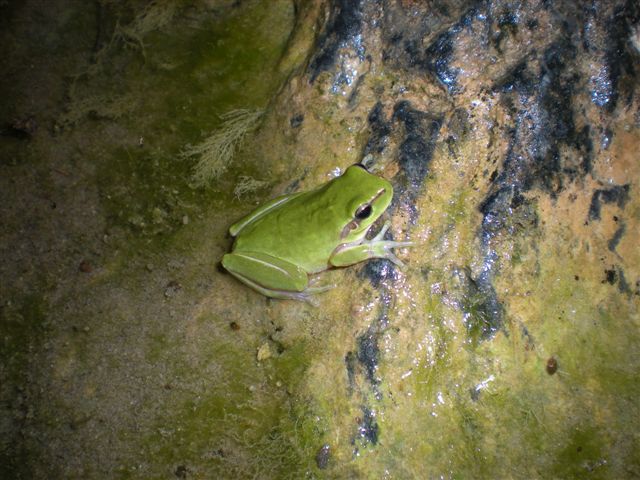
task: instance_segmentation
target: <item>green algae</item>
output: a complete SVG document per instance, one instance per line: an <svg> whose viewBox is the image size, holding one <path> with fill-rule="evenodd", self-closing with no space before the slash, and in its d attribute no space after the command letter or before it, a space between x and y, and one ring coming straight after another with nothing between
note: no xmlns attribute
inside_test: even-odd
<svg viewBox="0 0 640 480"><path fill-rule="evenodd" d="M303 404L292 401L291 394L304 377L308 362L304 341L262 362L257 362L255 355L257 348L247 349L246 342L239 342L234 331L226 334L220 332L217 342L199 355L198 361L204 366L211 363L216 365L213 376L199 380L209 385L196 396L192 396L158 418L159 422L142 444L149 456L162 459L161 465L184 465L193 475L214 476L238 475L242 477L277 478L300 478L310 467L310 446L317 436L317 426ZM168 391L178 389L190 378L194 378L194 366L189 364L173 368L177 380L176 385L166 384ZM221 319L206 317L206 321L222 325ZM127 477L136 478L140 475L129 469ZM165 354L171 349L164 346L160 349ZM155 471L152 466L143 476Z"/></svg>
<svg viewBox="0 0 640 480"><path fill-rule="evenodd" d="M187 379L197 382L188 359L181 357L175 333L149 322L145 326L131 302L143 302L152 273L137 270L135 266L150 260L163 275L164 256L169 248L175 253L190 248L180 242L187 238L193 242L202 228L197 220L213 201L223 206L231 202L231 179L211 190L197 190L190 183L193 163L177 157L185 144L199 140L205 130L216 128L220 114L232 108L265 105L282 78L273 67L281 56L293 15L290 2L250 2L226 17L205 16L195 21L175 12L147 28L121 28L114 37L132 39L113 42L98 54L97 62L73 77L66 111L58 116L54 126L60 143L80 140L82 146L76 150L77 167L92 166L100 200L106 220L104 241L111 253L78 296L86 301L77 303L73 315L63 309L74 300L67 295L48 315L54 315L49 353L56 361L38 375L29 359L44 337L45 309L35 297L26 298L20 309L2 307L3 365L9 372L2 379L16 383L40 381L44 386L60 380L79 397L74 406L63 406L63 391L48 390L34 406L38 422L28 419L27 423L45 430L50 439L62 434L69 423L81 431L93 429L100 417L82 415L93 403L106 406L109 399L131 388L116 377L123 367L119 354L101 349L109 344L117 353L125 342L118 325L144 344L144 360L150 364L166 363L172 377L181 379L175 391L185 397ZM299 460L287 436L277 430L295 430L291 421L279 428L282 398L257 402L261 408L238 424L230 419L241 415L249 383L261 384L261 369L254 369L249 377L242 361L248 352L222 343L200 361L210 357L224 365L229 378L212 387L217 393L181 404L188 433L172 436L179 454L151 438L149 453L156 455L151 470L181 456L185 462L194 445L204 445L213 434L206 421L218 422L218 431L231 439L242 426L253 426L253 437L238 440L243 447L234 470L266 471L281 462L280 472ZM3 444L2 453L8 476L39 475L47 468L36 460L46 452L29 439L12 448ZM106 467L71 464L51 468L48 473L63 476L99 477ZM109 392L86 377L99 365L115 373ZM130 292L119 300L126 303L117 309L96 306L104 303L99 296L113 288ZM174 283L178 295L190 295L202 277L199 271ZM145 475L135 461L126 462L126 453L116 475L124 477ZM155 411L164 400L162 387L158 393L149 393L139 407ZM112 425L123 445L132 443L125 422ZM16 146L17 164L25 155L22 143ZM176 361L168 361L168 351L176 355ZM50 369L54 379L47 379L44 371ZM256 167L249 166L244 172L254 174ZM222 238L223 225L214 227ZM131 364L134 379L139 366ZM195 222L195 233L185 226ZM165 391L171 391L172 383L167 381ZM249 352L249 361L255 361L254 352Z"/></svg>
<svg viewBox="0 0 640 480"><path fill-rule="evenodd" d="M252 133L257 128L264 113L262 110L235 109L225 113L220 117L224 122L218 129L202 142L193 146L189 146L181 152L180 157L184 159L193 158L197 159L192 178L196 186L206 186L219 178L230 166L237 152L241 147L246 136ZM234 191L237 197L236 191L238 187Z"/></svg>
<svg viewBox="0 0 640 480"><path fill-rule="evenodd" d="M188 143L197 143L205 124L213 131L219 124L221 115L233 108L253 107L266 104L265 97L278 86L279 76L264 71L280 58L291 13L287 2L281 2L280 8L270 12L269 20L271 28L265 28L267 8L259 2L253 2L240 14L236 13L223 21L211 20L202 22L190 35L185 35L179 24L148 40L154 44L153 52L148 52L144 66L129 65L126 79L127 97L119 103L136 105L121 123L131 130L139 132L138 145L124 146L113 152L112 160L105 162L98 175L109 216L114 225L133 230L136 234L155 235L159 233L170 233L180 227L185 216L192 216L199 211L200 205L220 196L227 203L230 199L227 189L198 190L193 188L191 174L193 163L179 154ZM175 65L167 66L169 59L179 60ZM283 30L279 38L275 26Z"/></svg>
<svg viewBox="0 0 640 480"><path fill-rule="evenodd" d="M205 132L214 130L220 125L220 115L234 108L253 108L264 105L283 77L273 66L281 57L292 19L292 11L289 2L280 2L277 9L268 8L264 2L250 2L239 9L230 8L223 18L205 14L195 21L184 8L175 10L175 2L168 2L171 11L160 20L145 7L140 12L127 6L110 6L112 16L120 16L114 36L120 31L133 31L136 44L154 44L154 49L146 49L142 58L137 55L137 49L129 50L113 39L99 51L95 61L71 80L66 111L58 120L66 128L78 130L80 122L85 122L81 130L90 129L93 123L98 133L105 128L95 120L117 122L120 131L108 130L109 137L128 130L127 135L115 139L108 151L86 149L82 154L89 155L98 166L97 179L111 229L131 231L136 237L171 233L199 212L201 206L219 197L225 203L231 200L227 188L195 189L191 177L194 163L179 155L188 144L198 143ZM157 19L149 25L138 26L148 15ZM165 4L161 2L150 6L160 12ZM252 173L257 167L250 167L245 173Z"/></svg>
<svg viewBox="0 0 640 480"><path fill-rule="evenodd" d="M47 307L45 299L40 294L32 293L21 298L16 297L0 310L2 316L3 336L2 353L4 361L17 366L27 364L27 354L28 346L36 347L43 340L46 333L47 321L46 317Z"/></svg>
<svg viewBox="0 0 640 480"><path fill-rule="evenodd" d="M609 318L593 307L584 309L584 336L573 331L566 332L575 339L564 343L564 350L555 350L559 354L560 370L554 377L545 372L546 357L529 350L529 340L519 339L518 330L512 330L513 341L499 337L478 351L475 347L465 356L450 342L445 350L446 368L439 368L441 360L413 373L416 397L431 403L436 391L451 391L451 380L447 375L462 374L458 400L436 410L447 430L444 434L434 425L438 420L417 416L411 418L423 428L418 429L432 446L425 455L432 455L437 448L448 450L448 465L439 460L440 470L433 468L432 475L446 471L454 478L523 475L537 476L542 472L552 472L555 477L576 478L589 472L597 478L608 478L607 465L615 455L610 449L613 442L611 434L629 436L632 432L621 423L608 424L613 418L624 418L623 411L633 407L630 399L636 394L630 377L618 374L620 369L625 370L625 354L636 339L636 334L625 327L608 325L606 342L594 342ZM530 324L529 328L536 338L535 344L550 347L543 335L557 337L558 329L552 326L556 319L555 314L549 318L551 331ZM554 289L557 303L546 304L550 311L567 304L579 294L572 288L563 289ZM463 379L469 375L479 379L495 375L494 379L480 390ZM606 412L607 422L593 419L593 412ZM606 380L606 387L594 389L594 379ZM624 462L633 470L634 459L627 452ZM408 427L403 423L397 435L402 436L417 429L404 430ZM493 362L499 362L501 374L496 374L494 368L486 368ZM571 359L574 347L581 355L574 365ZM464 445L464 452L448 449L444 446ZM464 390L476 390L477 400L473 401ZM526 445L526 449L511 451L516 445ZM454 351L459 359L454 362L450 356ZM628 341L621 338L629 332L631 336ZM415 405L408 410L419 411L419 407ZM579 368L582 373L578 375L572 368ZM598 321L587 320L594 314ZM576 280L567 280L567 288ZM473 361L465 367L465 359ZM416 388L422 384L429 388Z"/></svg>
<svg viewBox="0 0 640 480"><path fill-rule="evenodd" d="M29 294L21 298L17 295L0 308L0 333L2 340L2 348L0 348L0 365L2 365L2 395L4 399L10 393L11 400L6 406L14 418L4 418L0 424L2 439L0 446L0 476L9 477L21 470L25 464L34 460L35 454L27 445L12 440L16 434L17 427L9 422L22 422L33 415L34 406L29 404L28 397L30 393L29 378L30 370L33 366L31 352L41 348L47 337L47 304L40 294Z"/></svg>

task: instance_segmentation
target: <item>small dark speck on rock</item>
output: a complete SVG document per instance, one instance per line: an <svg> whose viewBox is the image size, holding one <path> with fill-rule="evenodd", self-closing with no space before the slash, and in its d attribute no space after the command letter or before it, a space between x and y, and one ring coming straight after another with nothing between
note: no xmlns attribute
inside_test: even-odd
<svg viewBox="0 0 640 480"><path fill-rule="evenodd" d="M297 128L301 126L304 120L304 115L302 114L298 114L294 116L290 119L290 124L292 128Z"/></svg>
<svg viewBox="0 0 640 480"><path fill-rule="evenodd" d="M79 271L84 273L88 273L92 272L93 268L92 264L88 261L86 260L82 260L79 265Z"/></svg>
<svg viewBox="0 0 640 480"><path fill-rule="evenodd" d="M231 321L229 325L231 329L231 330L236 331L240 330L240 325L234 321Z"/></svg>
<svg viewBox="0 0 640 480"><path fill-rule="evenodd" d="M176 469L174 473L176 477L182 479L186 479L188 471L187 472L187 467L183 465L179 465Z"/></svg>
<svg viewBox="0 0 640 480"><path fill-rule="evenodd" d="M617 278L616 271L612 269L610 270L606 270L604 271L605 275L605 279L602 283L606 282L612 285L616 282Z"/></svg>
<svg viewBox="0 0 640 480"><path fill-rule="evenodd" d="M549 375L553 375L557 371L558 367L558 363L555 357L551 357L547 360L546 365L546 370Z"/></svg>
<svg viewBox="0 0 640 480"><path fill-rule="evenodd" d="M177 281L173 280L167 284L164 294L166 298L169 298L174 296L177 292L181 290L182 286Z"/></svg>
<svg viewBox="0 0 640 480"><path fill-rule="evenodd" d="M221 448L219 448L213 452L213 456L220 457L220 458L224 458L226 455L223 449Z"/></svg>
<svg viewBox="0 0 640 480"><path fill-rule="evenodd" d="M14 136L28 138L33 136L36 132L38 128L38 124L33 116L29 116L25 118L14 119L11 124L11 129Z"/></svg>
<svg viewBox="0 0 640 480"><path fill-rule="evenodd" d="M317 452L316 457L316 464L319 469L323 469L327 468L330 457L330 446L327 444L323 444Z"/></svg>

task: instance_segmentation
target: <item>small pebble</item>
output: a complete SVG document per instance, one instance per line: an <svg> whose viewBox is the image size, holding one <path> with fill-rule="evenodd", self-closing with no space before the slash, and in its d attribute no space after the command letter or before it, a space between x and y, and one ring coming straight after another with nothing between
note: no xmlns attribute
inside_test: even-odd
<svg viewBox="0 0 640 480"><path fill-rule="evenodd" d="M265 343L258 348L257 355L257 359L259 362L267 359L271 357L272 355L271 350L269 344L265 342Z"/></svg>
<svg viewBox="0 0 640 480"><path fill-rule="evenodd" d="M186 466L184 465L179 465L176 469L174 473L176 477L182 479L186 479L188 471Z"/></svg>
<svg viewBox="0 0 640 480"><path fill-rule="evenodd" d="M86 260L82 260L79 265L79 271L80 271L84 273L88 273L92 272L93 268L93 267L90 262Z"/></svg>
<svg viewBox="0 0 640 480"><path fill-rule="evenodd" d="M317 452L315 459L318 468L323 469L327 468L330 457L330 446L327 444L323 444Z"/></svg>
<svg viewBox="0 0 640 480"><path fill-rule="evenodd" d="M546 366L546 370L549 375L552 375L557 372L558 366L557 360L554 357L550 357L547 361Z"/></svg>
<svg viewBox="0 0 640 480"><path fill-rule="evenodd" d="M177 281L173 280L168 283L164 293L165 297L168 298L173 297L181 288L181 286Z"/></svg>

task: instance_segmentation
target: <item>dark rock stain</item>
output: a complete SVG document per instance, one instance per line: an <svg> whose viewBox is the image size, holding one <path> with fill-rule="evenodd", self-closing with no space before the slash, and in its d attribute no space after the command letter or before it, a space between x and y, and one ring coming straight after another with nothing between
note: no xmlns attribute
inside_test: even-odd
<svg viewBox="0 0 640 480"><path fill-rule="evenodd" d="M525 61L519 63L506 75L494 84L493 90L502 94L501 99L505 108L515 117L515 124L511 131L511 141L502 169L494 185L494 190L509 187L518 192L537 187L554 196L565 187L567 183L590 172L593 154L590 126L576 127L574 99L579 78L573 73L572 62L575 56L575 48L570 41L570 31L562 36L542 53L542 67L537 75ZM574 154L561 156L562 147L572 150Z"/></svg>
<svg viewBox="0 0 640 480"><path fill-rule="evenodd" d="M365 445L368 443L375 445L378 443L379 427L374 414L373 411L368 408L363 406L362 409L363 416L360 420L358 428L358 435Z"/></svg>
<svg viewBox="0 0 640 480"><path fill-rule="evenodd" d="M400 205L410 213L410 221L415 222L418 216L416 201L421 192L421 188L429 172L429 165L432 159L443 121L441 117L416 109L407 101L401 101L395 104L391 119L385 118L383 105L380 101L373 107L368 116L370 136L362 155L381 153L386 146L393 129L399 126L403 129L403 135L398 151L398 162L401 171L394 180L395 193L389 212L391 213ZM359 273L360 277L369 279L373 286L377 288L387 279L394 279L397 274L396 266L388 260L374 259L366 263ZM392 235L390 231L385 235L385 239L392 240ZM389 295L389 291L382 294Z"/></svg>
<svg viewBox="0 0 640 480"><path fill-rule="evenodd" d="M493 285L493 278L498 271L499 257L491 242L498 234L503 232L508 235L514 236L537 226L538 220L533 207L520 192L520 190L512 185L504 185L483 201L479 208L483 216L479 233L481 240L481 245L483 260L483 266L480 274L470 282L468 294L476 299L469 302L474 306L475 315L470 317L475 323L466 326L475 338L478 334L473 331L479 332L479 340L485 340L490 338L504 325L504 309Z"/></svg>
<svg viewBox="0 0 640 480"><path fill-rule="evenodd" d="M620 293L629 294L631 294L631 289L624 273L624 270L620 267L618 267L618 271L617 269L619 279L618 284L618 288Z"/></svg>
<svg viewBox="0 0 640 480"><path fill-rule="evenodd" d="M409 101L400 101L394 107L393 120L403 125L404 129L404 138L400 146L398 156L398 163L410 186L416 191L423 183L428 173L428 170L443 121L442 116L435 116L430 113L414 109Z"/></svg>
<svg viewBox="0 0 640 480"><path fill-rule="evenodd" d="M613 266L609 269L605 269L604 274L605 276L601 283L607 283L612 286L617 284L619 292L625 294L629 294L629 295L633 293L622 268L618 266Z"/></svg>
<svg viewBox="0 0 640 480"><path fill-rule="evenodd" d="M502 53L502 44L507 38L516 34L518 30L518 17L512 12L506 11L498 16L497 22L497 32L491 37L491 42L495 49L500 53Z"/></svg>
<svg viewBox="0 0 640 480"><path fill-rule="evenodd" d="M617 274L615 269L607 269L604 271L605 275L605 279L603 282L609 283L610 285L614 285L617 280Z"/></svg>
<svg viewBox="0 0 640 480"><path fill-rule="evenodd" d="M527 60L525 59L521 61L501 78L496 81L493 86L494 91L502 93L508 93L514 91L525 97L531 97L535 92L537 81L533 73L529 70Z"/></svg>
<svg viewBox="0 0 640 480"><path fill-rule="evenodd" d="M390 260L384 259L374 259L367 261L358 273L358 277L369 280L374 288L379 288L385 281L389 280L393 281L397 276L397 268ZM385 240L392 240L389 230L384 236Z"/></svg>
<svg viewBox="0 0 640 480"><path fill-rule="evenodd" d="M303 113L299 113L295 115L290 119L290 124L293 129L297 128L301 126L304 120L304 115Z"/></svg>
<svg viewBox="0 0 640 480"><path fill-rule="evenodd" d="M626 230L626 226L622 222L618 227L614 233L613 237L608 241L608 248L611 252L615 252L618 245Z"/></svg>
<svg viewBox="0 0 640 480"><path fill-rule="evenodd" d="M624 184L626 185L616 186L606 189L599 189L594 191L591 201L588 213L588 220L592 221L601 219L601 207L603 203L608 204L615 203L621 210L625 206L629 198L630 184Z"/></svg>
<svg viewBox="0 0 640 480"><path fill-rule="evenodd" d="M470 28L473 21L478 14L478 10L473 7L461 16L459 20L437 36L423 51L418 40L413 39L405 42L404 47L408 58L412 59L411 63L420 69L429 72L446 88L448 93L453 94L459 92L458 80L459 68L455 67L452 61L455 57L455 46L458 36L462 33L465 28Z"/></svg>
<svg viewBox="0 0 640 480"><path fill-rule="evenodd" d="M330 2L330 13L329 18L325 27L319 38L315 49L316 53L310 62L309 69L310 81L314 82L319 74L334 67L338 50L361 33L363 17L362 12L364 0L334 0Z"/></svg>
<svg viewBox="0 0 640 480"><path fill-rule="evenodd" d="M370 112L367 119L369 124L370 134L369 139L364 149L363 157L369 154L379 154L384 150L388 142L388 138L392 130L390 121L387 121L384 115L384 108L382 102L377 102Z"/></svg>
<svg viewBox="0 0 640 480"><path fill-rule="evenodd" d="M449 94L456 94L459 90L458 77L461 70L454 64L456 57L456 46L459 36L468 33L478 37L477 33L472 31L474 21L481 18L480 13L486 2L470 1L462 1L446 4L436 1L427 8L413 8L410 2L384 2L385 15L382 24L382 36L384 44L383 61L387 66L403 71L408 71L420 74L429 74L443 86Z"/></svg>
<svg viewBox="0 0 640 480"><path fill-rule="evenodd" d="M358 342L357 359L364 368L367 379L371 385L377 385L379 381L376 375L380 358L380 351L378 343L379 337L378 333L374 332L370 329L359 337L358 338Z"/></svg>
<svg viewBox="0 0 640 480"><path fill-rule="evenodd" d="M535 137L537 151L530 157L534 162L530 169L530 176L536 184L546 190L553 196L563 189L567 180L574 180L578 175L583 176L590 170L593 149L588 125L579 130L576 126L574 101L576 93L576 86L579 81L578 74L572 73L576 50L569 40L570 31L565 36L550 46L543 54L540 95L536 99L542 114L537 118L538 128ZM575 154L561 160L560 149L563 145L574 150ZM584 159L580 165L568 163L570 158Z"/></svg>
<svg viewBox="0 0 640 480"><path fill-rule="evenodd" d="M326 469L328 465L331 456L330 445L328 444L323 444L318 450L315 458L317 467L320 469Z"/></svg>
<svg viewBox="0 0 640 480"><path fill-rule="evenodd" d="M424 64L427 70L431 72L450 93L456 93L458 90L457 78L459 70L451 65L451 61L454 53L454 42L458 34L461 30L461 26L457 23L447 31L438 36L434 42L427 48L424 54ZM411 56L418 56L414 46L407 44L407 53Z"/></svg>
<svg viewBox="0 0 640 480"><path fill-rule="evenodd" d="M469 336L473 339L484 340L491 338L503 325L504 309L492 284L492 277L490 269L485 269L476 280L471 279L468 292L470 300L463 308L467 316L466 325Z"/></svg>
<svg viewBox="0 0 640 480"><path fill-rule="evenodd" d="M543 191L554 197L571 183L591 173L594 151L592 137L593 129L581 119L575 119L583 110L574 103L583 81L576 72L581 71L575 67L577 50L573 43L576 26L571 22L561 22L559 36L539 55L540 67L536 72L535 62L523 60L494 84L493 91L499 93L504 107L513 117L514 123L509 133L511 138L502 166L494 178L489 192L479 207L483 217L479 232L485 261L481 276L474 280L490 302L485 310L492 316L491 327L484 335L493 333L501 324L502 309L491 282L500 263L492 241L499 232L513 236L537 228L538 222L534 207L523 193L535 188ZM616 201L625 197L628 187L594 194L589 218L599 217L600 203Z"/></svg>
<svg viewBox="0 0 640 480"><path fill-rule="evenodd" d="M626 97L625 104L629 105L637 84L637 59L635 61L627 41L632 34L632 26L640 23L640 4L635 0L628 0L625 4L614 9L613 15L607 21L606 29L608 37L605 59L611 85L610 101L606 105L607 112L613 112L621 94Z"/></svg>
<svg viewBox="0 0 640 480"><path fill-rule="evenodd" d="M413 222L417 217L417 212L415 208L416 199L420 193L420 189L426 178L443 122L443 117L419 110L413 107L409 101L404 100L396 103L391 117L388 121L384 115L384 109L382 103L378 102L367 116L371 134L362 154L377 154L383 151L394 128L403 128L402 138L398 151L398 163L400 167L400 172L394 186L396 191L391 207L391 211L398 207L398 202L409 210Z"/></svg>
<svg viewBox="0 0 640 480"><path fill-rule="evenodd" d="M347 393L350 397L352 395L356 385L356 376L357 358L355 354L350 350L345 356L345 364L347 375Z"/></svg>

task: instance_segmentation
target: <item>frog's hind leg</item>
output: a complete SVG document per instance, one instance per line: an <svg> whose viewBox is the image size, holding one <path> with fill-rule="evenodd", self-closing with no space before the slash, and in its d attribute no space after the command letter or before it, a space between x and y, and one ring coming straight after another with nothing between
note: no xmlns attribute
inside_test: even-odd
<svg viewBox="0 0 640 480"><path fill-rule="evenodd" d="M251 280L235 272L231 272L238 280L265 296L270 298L294 300L306 302L315 307L320 306L315 297L316 294L324 292L335 287L335 285L327 285L316 287L310 287L302 291L291 291L270 289L266 288Z"/></svg>
<svg viewBox="0 0 640 480"><path fill-rule="evenodd" d="M244 283L266 295L274 296L264 292L279 291L302 292L308 287L308 275L303 269L292 263L261 252L243 252L223 255L222 266Z"/></svg>
<svg viewBox="0 0 640 480"><path fill-rule="evenodd" d="M325 285L319 286L315 285L316 279L309 280L308 274L300 267L292 263L261 252L244 252L227 254L222 258L222 266L240 281L262 294L269 297L283 299L290 299L309 302L313 304L312 296L330 289L335 285Z"/></svg>

